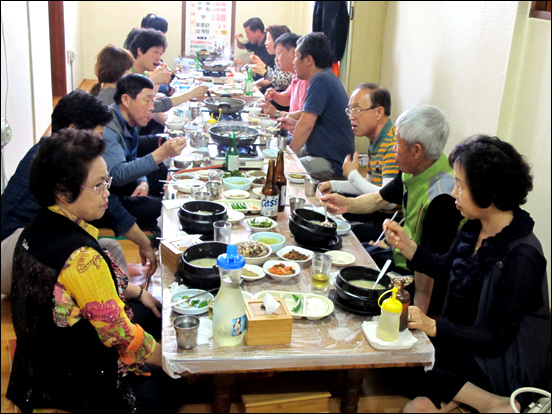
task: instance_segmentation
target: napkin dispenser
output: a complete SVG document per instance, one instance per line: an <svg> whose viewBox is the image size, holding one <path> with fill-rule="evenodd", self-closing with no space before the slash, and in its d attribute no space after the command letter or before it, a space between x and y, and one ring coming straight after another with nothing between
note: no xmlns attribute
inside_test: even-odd
<svg viewBox="0 0 552 414"><path fill-rule="evenodd" d="M172 241L163 240L160 245L161 255L161 261L163 265L169 269L172 273L176 273L179 264L181 259L182 254L186 247L180 247L180 239Z"/></svg>
<svg viewBox="0 0 552 414"><path fill-rule="evenodd" d="M282 298L273 298L281 304L273 314L266 314L263 308L263 299L245 299L247 323L247 329L245 335L245 341L247 345L261 345L287 343L291 343L292 324L293 318L287 306Z"/></svg>

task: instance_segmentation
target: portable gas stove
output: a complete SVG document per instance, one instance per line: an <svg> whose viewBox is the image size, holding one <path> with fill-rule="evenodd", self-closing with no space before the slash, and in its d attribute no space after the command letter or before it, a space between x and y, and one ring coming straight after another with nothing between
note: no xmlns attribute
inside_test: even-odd
<svg viewBox="0 0 552 414"><path fill-rule="evenodd" d="M260 148L256 144L243 147L238 147L239 155L239 169L260 169L263 167L264 157ZM208 148L210 157L216 164L225 163L226 148L228 147L215 144L209 144Z"/></svg>
<svg viewBox="0 0 552 414"><path fill-rule="evenodd" d="M213 71L203 70L203 74L204 76L217 77L226 77L226 71Z"/></svg>

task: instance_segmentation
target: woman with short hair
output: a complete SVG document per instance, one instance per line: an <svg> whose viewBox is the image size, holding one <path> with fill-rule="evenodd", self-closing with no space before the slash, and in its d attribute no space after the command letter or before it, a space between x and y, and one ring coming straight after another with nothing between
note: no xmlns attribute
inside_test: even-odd
<svg viewBox="0 0 552 414"><path fill-rule="evenodd" d="M534 222L528 213L520 208L533 188L529 165L512 145L492 136L478 135L459 143L450 153L449 162L454 169L455 185L452 195L456 200L457 208L466 220L457 239L447 254L440 256L433 255L417 245L396 222L384 222L388 243L399 250L410 262L409 267L433 277L450 277L441 320L430 319L415 306L409 307L409 329L421 329L431 338L436 348L435 367L419 381L418 395L426 395L413 400L405 407L405 411L436 410L443 402L449 410L459 403L466 403L481 412L509 410L508 396L518 388L530 386L548 389L550 384L550 355L551 333L545 258L540 243L533 232Z"/></svg>
<svg viewBox="0 0 552 414"><path fill-rule="evenodd" d="M98 230L87 222L101 218L107 208L111 181L103 156L105 141L92 131L67 128L42 141L31 167L30 188L41 210L22 232L14 254L11 304L13 323L17 342L7 395L23 412L39 409L53 408L75 412L98 412L107 409L114 412L174 412L182 403L182 383L169 378L161 369L161 347L150 333L134 322L130 301L137 301L150 310L160 319L160 302L140 286L129 283L128 277L97 241ZM137 374L148 372L150 377Z"/></svg>

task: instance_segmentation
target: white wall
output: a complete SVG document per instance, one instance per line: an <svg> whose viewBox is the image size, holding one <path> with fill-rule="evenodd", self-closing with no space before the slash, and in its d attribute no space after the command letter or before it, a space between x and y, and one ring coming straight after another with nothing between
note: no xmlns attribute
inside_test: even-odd
<svg viewBox="0 0 552 414"><path fill-rule="evenodd" d="M1 46L2 63L1 68L1 95L2 117L7 119L11 126L13 134L12 140L4 149L4 168L6 175L6 181L13 174L19 161L47 128L50 123L50 116L52 109L52 94L50 74L50 65L48 25L48 10L46 1L25 2L1 1L3 32ZM6 49L4 49L4 39L6 44Z"/></svg>
<svg viewBox="0 0 552 414"><path fill-rule="evenodd" d="M109 2L109 8L104 1L84 1L79 3L81 16L79 20L82 33L81 56L83 68L82 76L77 84L83 79L96 79L93 70L95 56L106 44L113 43L122 47L128 33L133 27L139 27L143 17L150 13L158 14L166 18L170 24L167 34L168 47L163 57L164 61L173 66L174 58L180 54L181 47L182 9L182 3L178 1L152 2L140 1L133 2L130 8L128 2L120 1ZM311 31L314 2L310 1L285 2L269 1L256 2L244 1L236 1L236 33L243 32L243 24L249 17L258 17L262 19L266 26L273 24L285 24L293 31L299 34L305 34ZM243 53L239 52L237 57L243 58ZM64 2L64 7L69 2Z"/></svg>
<svg viewBox="0 0 552 414"><path fill-rule="evenodd" d="M543 245L548 262L548 274L550 278L551 243L550 238L550 140L551 100L550 75L550 21L528 19L529 2L490 1L468 2L417 2L389 2L385 28L381 83L389 89L393 98L392 119L405 110L423 104L437 105L447 113L451 128L446 154L465 137L478 133L497 135L512 144L527 157L533 168L534 188L525 207L536 221L535 232Z"/></svg>

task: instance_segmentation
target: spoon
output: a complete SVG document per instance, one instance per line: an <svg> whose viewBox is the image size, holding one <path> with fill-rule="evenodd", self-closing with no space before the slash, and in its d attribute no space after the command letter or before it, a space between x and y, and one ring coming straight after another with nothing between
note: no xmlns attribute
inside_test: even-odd
<svg viewBox="0 0 552 414"><path fill-rule="evenodd" d="M327 201L324 201L324 208L325 220L321 225L324 227L332 227L334 226L333 223L328 220L327 211Z"/></svg>
<svg viewBox="0 0 552 414"><path fill-rule="evenodd" d="M386 262L378 275L378 276L374 284L371 289L375 289L375 288L380 280L383 276L387 270L391 263L391 261L390 259L386 261Z"/></svg>

